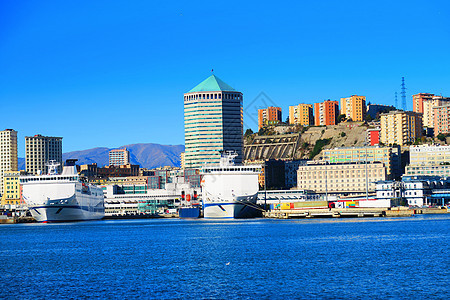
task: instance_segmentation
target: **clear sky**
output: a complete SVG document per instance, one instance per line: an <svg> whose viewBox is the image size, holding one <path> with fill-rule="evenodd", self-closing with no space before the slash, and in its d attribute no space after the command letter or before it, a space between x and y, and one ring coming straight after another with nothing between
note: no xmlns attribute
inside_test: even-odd
<svg viewBox="0 0 450 300"><path fill-rule="evenodd" d="M257 108L267 104L274 104L283 108L283 120L287 117L288 106L300 103L311 103L353 95L365 95L371 103L394 104L394 92L400 92L401 76L406 77L408 108L412 106L411 94L426 92L450 96L450 5L448 1L277 1L273 2L255 1L4 1L0 3L0 129L11 128L19 131L19 157L24 154L24 136L39 134L63 137L63 152L81 150L100 146L113 147L134 143L184 144L183 94L209 76L214 68L214 74L236 89L244 93L244 121L246 128L258 129L255 118ZM271 100L257 98L262 91Z"/></svg>

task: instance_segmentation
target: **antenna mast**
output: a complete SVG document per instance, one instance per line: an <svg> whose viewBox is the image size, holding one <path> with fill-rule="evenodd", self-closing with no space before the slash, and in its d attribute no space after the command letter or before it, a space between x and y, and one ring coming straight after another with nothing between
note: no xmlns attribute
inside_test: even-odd
<svg viewBox="0 0 450 300"><path fill-rule="evenodd" d="M396 109L398 106L398 101L397 92L395 92L395 102L394 105Z"/></svg>
<svg viewBox="0 0 450 300"><path fill-rule="evenodd" d="M403 76L402 78L401 91L402 103L402 107L405 112L407 109L406 97L406 93L405 80Z"/></svg>

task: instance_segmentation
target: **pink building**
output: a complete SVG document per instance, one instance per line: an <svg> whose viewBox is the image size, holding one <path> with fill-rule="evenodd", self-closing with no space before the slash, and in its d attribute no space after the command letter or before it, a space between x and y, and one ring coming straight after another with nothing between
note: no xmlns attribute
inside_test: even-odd
<svg viewBox="0 0 450 300"><path fill-rule="evenodd" d="M434 107L434 135L436 136L440 134L441 133L443 134L450 133L450 105L441 105L443 106L438 106Z"/></svg>

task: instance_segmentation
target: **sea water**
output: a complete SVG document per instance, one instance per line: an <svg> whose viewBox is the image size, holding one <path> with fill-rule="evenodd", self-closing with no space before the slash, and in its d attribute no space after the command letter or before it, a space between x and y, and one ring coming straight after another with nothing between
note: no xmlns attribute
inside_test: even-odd
<svg viewBox="0 0 450 300"><path fill-rule="evenodd" d="M450 250L450 216L434 215L405 218L382 218L283 220L256 219L250 220L190 220L168 219L122 220L53 224L21 224L0 226L0 276L1 298L14 299L90 298L223 299L362 298L400 298L405 299L448 298L450 294Z"/></svg>

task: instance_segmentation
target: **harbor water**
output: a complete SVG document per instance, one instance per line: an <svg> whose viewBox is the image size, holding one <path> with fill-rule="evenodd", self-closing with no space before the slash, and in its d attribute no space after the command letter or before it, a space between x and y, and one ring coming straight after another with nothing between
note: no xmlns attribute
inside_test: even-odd
<svg viewBox="0 0 450 300"><path fill-rule="evenodd" d="M316 219L312 220L274 220L266 219L217 221L213 220L148 219L144 220L116 220L53 224L26 224L4 225L0 226L0 284L3 299L97 298L220 299L352 298L445 299L450 293L449 277L450 217L446 215L425 215L405 218Z"/></svg>

